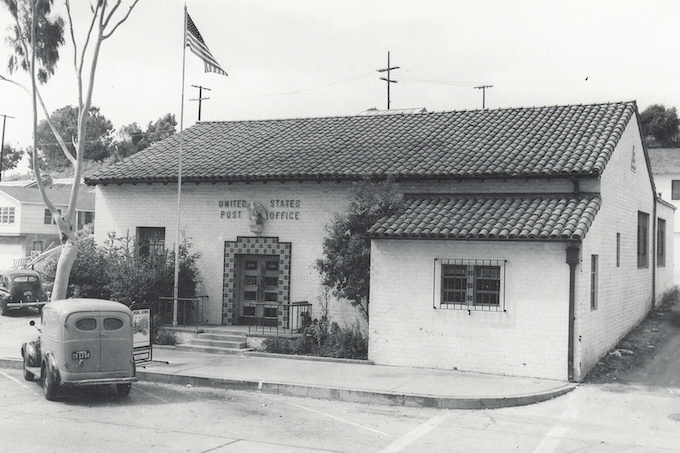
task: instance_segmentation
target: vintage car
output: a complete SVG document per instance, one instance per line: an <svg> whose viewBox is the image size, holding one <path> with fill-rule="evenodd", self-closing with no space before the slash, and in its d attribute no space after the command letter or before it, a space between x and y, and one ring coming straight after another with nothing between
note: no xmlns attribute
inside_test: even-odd
<svg viewBox="0 0 680 453"><path fill-rule="evenodd" d="M11 310L19 310L33 307L40 309L47 303L48 299L42 288L41 283L40 274L34 270L18 269L0 272L0 314L5 315Z"/></svg>
<svg viewBox="0 0 680 453"><path fill-rule="evenodd" d="M119 395L127 396L131 389L131 383L136 381L135 361L133 355L133 316L131 310L122 303L111 301L92 299L69 299L50 302L43 307L39 338L22 344L23 370L24 378L31 382L37 375L42 382L45 396L48 400L55 400L62 386L75 386L115 384ZM35 321L29 322L34 327Z"/></svg>

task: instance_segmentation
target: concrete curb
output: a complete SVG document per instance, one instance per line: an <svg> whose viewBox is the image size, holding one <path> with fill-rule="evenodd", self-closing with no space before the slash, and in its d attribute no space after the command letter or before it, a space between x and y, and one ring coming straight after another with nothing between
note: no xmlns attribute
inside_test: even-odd
<svg viewBox="0 0 680 453"><path fill-rule="evenodd" d="M214 388L230 390L255 391L273 394L379 405L438 408L443 409L492 409L528 405L537 403L561 396L576 388L577 384L567 384L548 391L531 394L493 397L439 397L430 395L408 394L324 387L311 385L293 384L248 380L240 380L151 372L137 369L137 376L140 381L178 385ZM22 361L18 359L0 359L0 368L13 369L22 369Z"/></svg>
<svg viewBox="0 0 680 453"><path fill-rule="evenodd" d="M549 391L533 394L497 397L440 397L428 395L406 394L335 388L297 384L290 384L259 381L237 380L157 373L138 371L136 376L142 381L169 384L237 390L252 391L281 395L378 405L437 408L442 409L492 409L528 405L548 400L563 395L576 388L576 384L568 384Z"/></svg>

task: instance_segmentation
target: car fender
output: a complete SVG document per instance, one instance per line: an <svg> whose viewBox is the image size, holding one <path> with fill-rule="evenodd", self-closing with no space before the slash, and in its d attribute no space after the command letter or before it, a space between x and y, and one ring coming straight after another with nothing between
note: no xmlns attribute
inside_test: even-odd
<svg viewBox="0 0 680 453"><path fill-rule="evenodd" d="M22 346L22 357L27 358L28 365L32 367L38 367L41 365L40 354L40 349L39 340L34 340L29 342L25 342Z"/></svg>
<svg viewBox="0 0 680 453"><path fill-rule="evenodd" d="M54 355L50 350L45 354L43 362L45 364L42 368L46 373L48 369L52 371L53 377L53 382L61 382L60 375L59 367L58 366L57 361ZM49 368L46 366L49 362Z"/></svg>

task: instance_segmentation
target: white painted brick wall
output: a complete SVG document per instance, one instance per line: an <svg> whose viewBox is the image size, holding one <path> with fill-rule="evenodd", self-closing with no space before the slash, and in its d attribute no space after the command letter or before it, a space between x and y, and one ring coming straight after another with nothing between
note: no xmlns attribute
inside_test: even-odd
<svg viewBox="0 0 680 453"><path fill-rule="evenodd" d="M576 286L576 344L581 352L577 354L580 370L575 379L583 378L596 362L646 315L652 305L652 254L654 202L650 179L644 157L637 124L632 120L627 127L601 179L602 206L582 245L581 263L578 268ZM637 269L637 226L638 210L650 215L649 231L649 268ZM591 258L593 254L599 255L599 298L597 310L590 310L590 280ZM616 267L616 233L621 233L621 267ZM635 171L630 170L634 151L635 155Z"/></svg>
<svg viewBox="0 0 680 453"><path fill-rule="evenodd" d="M320 279L313 262L322 255L322 240L326 233L325 227L335 213L346 211L348 185L308 183L281 183L254 184L188 184L182 192L181 228L194 244L192 250L201 254L198 264L202 286L209 297L208 321L217 324L221 322L222 298L222 273L224 262L224 241L235 241L238 236L257 236L250 231L247 208L220 208L219 200L244 200L262 203L269 212L298 212L298 220L273 219L266 222L261 237L276 236L282 242L292 242L291 279L290 297L292 302L306 300L315 304L320 293ZM134 234L138 226L153 226L166 228L166 247L173 249L176 236L176 186L158 185L119 185L97 186L97 213L95 221L96 241L101 244L106 238L108 232L116 231L118 235ZM300 200L300 208L271 208L270 200L292 200ZM224 218L221 211L240 211L240 219ZM330 307L345 306L345 302L337 301ZM347 318L351 322L359 313L355 313Z"/></svg>
<svg viewBox="0 0 680 453"><path fill-rule="evenodd" d="M371 298L369 336L369 358L379 364L412 366L559 379L567 379L568 298L569 267L566 263L565 243L543 243L398 240L374 240L372 248ZM505 312L486 312L433 308L435 259L506 259Z"/></svg>

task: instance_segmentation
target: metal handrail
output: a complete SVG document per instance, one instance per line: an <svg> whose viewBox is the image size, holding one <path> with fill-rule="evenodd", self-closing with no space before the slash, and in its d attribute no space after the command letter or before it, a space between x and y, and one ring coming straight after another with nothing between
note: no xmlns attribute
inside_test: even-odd
<svg viewBox="0 0 680 453"><path fill-rule="evenodd" d="M257 325L248 325L248 333L259 332L265 333L265 332L288 335L292 335L301 333L304 326L304 321L303 316L307 315L311 319L312 304L306 301L302 301L289 304L284 304L261 302L255 302L251 304L262 307L262 317L256 317ZM269 308L277 310L277 320L275 325L266 326L264 321L272 318L264 316L266 312L264 311ZM282 316L283 319L288 319L288 324L283 326L283 322L279 322L278 310L280 307L283 311Z"/></svg>
<svg viewBox="0 0 680 453"><path fill-rule="evenodd" d="M185 327L193 327L197 328L206 323L204 316L204 302L209 296L199 296L192 298L160 297L153 313L154 315L158 315L158 320L161 325L173 325L173 306L175 301L177 301L177 325Z"/></svg>

